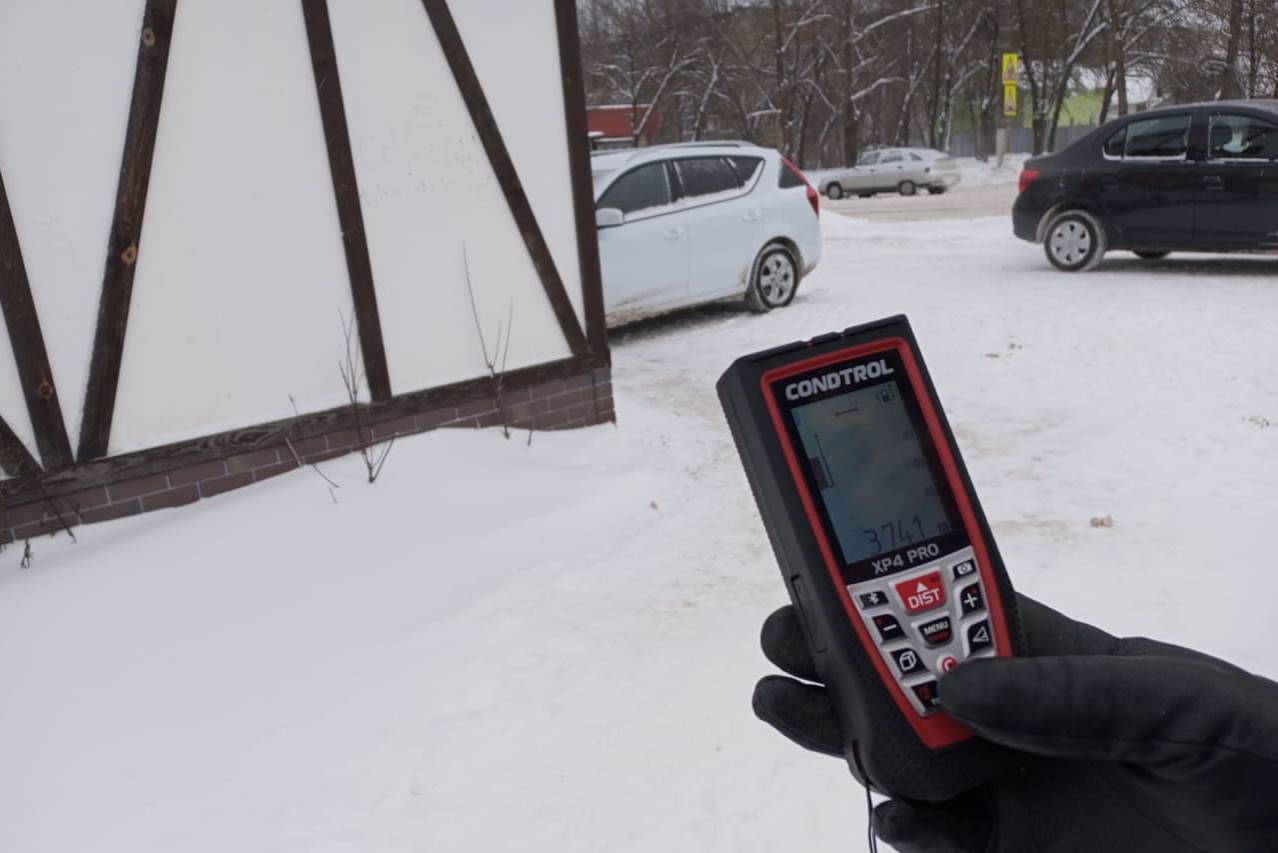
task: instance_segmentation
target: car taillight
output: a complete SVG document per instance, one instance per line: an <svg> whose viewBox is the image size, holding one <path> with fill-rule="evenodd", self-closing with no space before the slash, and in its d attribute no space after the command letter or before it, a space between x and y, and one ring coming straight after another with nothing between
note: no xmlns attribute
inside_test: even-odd
<svg viewBox="0 0 1278 853"><path fill-rule="evenodd" d="M1023 193L1033 182L1039 178L1040 174L1038 170L1026 168L1020 173L1018 187L1018 192Z"/></svg>
<svg viewBox="0 0 1278 853"><path fill-rule="evenodd" d="M807 179L803 172L790 161L782 155L781 159L784 166L797 178L802 181L806 189L807 198L815 214L819 219L820 213L819 195L816 190Z"/></svg>

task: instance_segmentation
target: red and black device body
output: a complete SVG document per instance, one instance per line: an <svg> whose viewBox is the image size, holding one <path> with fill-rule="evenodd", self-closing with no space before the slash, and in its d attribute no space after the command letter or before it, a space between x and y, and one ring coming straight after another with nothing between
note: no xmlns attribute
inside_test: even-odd
<svg viewBox="0 0 1278 853"><path fill-rule="evenodd" d="M738 358L718 381L717 389L778 562L817 667L832 696L848 739L845 749L853 774L881 793L925 801L943 801L984 782L1015 763L1013 754L978 738L939 708L937 677L971 658L1024 654L1024 643L1013 590L906 317L899 316Z"/></svg>

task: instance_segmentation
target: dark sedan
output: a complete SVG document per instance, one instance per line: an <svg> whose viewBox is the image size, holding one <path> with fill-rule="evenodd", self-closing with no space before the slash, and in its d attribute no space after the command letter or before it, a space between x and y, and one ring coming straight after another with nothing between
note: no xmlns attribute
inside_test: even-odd
<svg viewBox="0 0 1278 853"><path fill-rule="evenodd" d="M1020 192L1013 206L1013 227L1017 238L1044 244L1047 258L1058 270L1077 271L1092 269L1109 249L1126 249L1145 259L1163 258L1173 250L1214 251L1278 250L1278 101L1212 102L1160 108L1111 121L1057 154L1028 159L1020 176Z"/></svg>

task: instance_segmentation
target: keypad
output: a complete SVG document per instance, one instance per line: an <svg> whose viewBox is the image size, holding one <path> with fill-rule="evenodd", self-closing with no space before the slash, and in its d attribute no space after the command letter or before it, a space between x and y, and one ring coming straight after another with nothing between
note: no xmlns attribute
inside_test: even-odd
<svg viewBox="0 0 1278 853"><path fill-rule="evenodd" d="M972 548L968 547L906 572L848 587L862 613L862 617L886 664L919 714L929 715L938 711L937 677L971 657L995 655L997 647L989 619L985 586Z"/></svg>

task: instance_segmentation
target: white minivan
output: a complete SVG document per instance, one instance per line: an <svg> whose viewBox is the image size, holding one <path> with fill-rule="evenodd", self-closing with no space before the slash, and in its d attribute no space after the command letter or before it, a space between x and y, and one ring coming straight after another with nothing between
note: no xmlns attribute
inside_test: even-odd
<svg viewBox="0 0 1278 853"><path fill-rule="evenodd" d="M596 153L592 162L605 311L609 325L617 325L662 312L709 301L741 296L753 310L763 312L790 304L802 277L815 267L820 257L819 197L802 173L776 151L745 143L717 142L665 146Z"/></svg>

